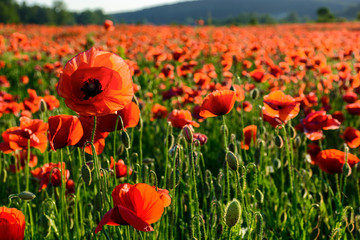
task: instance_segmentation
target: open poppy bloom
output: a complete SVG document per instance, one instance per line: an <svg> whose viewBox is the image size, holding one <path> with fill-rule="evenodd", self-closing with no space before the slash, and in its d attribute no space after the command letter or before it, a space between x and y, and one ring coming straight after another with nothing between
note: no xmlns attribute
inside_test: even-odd
<svg viewBox="0 0 360 240"><path fill-rule="evenodd" d="M98 50L96 48L92 48L87 51L79 54L70 60L65 66L57 86L57 91L59 95L65 99L65 103L68 107L81 115L88 116L101 116L113 113L122 109L130 103L134 94L133 89L133 84L128 66L122 58L112 53Z"/></svg>
<svg viewBox="0 0 360 240"><path fill-rule="evenodd" d="M166 107L159 104L154 104L156 105L153 105L151 110L152 114L150 120L150 121L154 121L156 119L166 118L168 114L167 108Z"/></svg>
<svg viewBox="0 0 360 240"><path fill-rule="evenodd" d="M49 140L51 148L54 150L62 148L66 146L72 146L77 144L83 135L83 129L80 120L76 116L66 115L59 115L55 116L48 117L49 131Z"/></svg>
<svg viewBox="0 0 360 240"><path fill-rule="evenodd" d="M30 147L37 148L42 154L46 150L47 144L47 138L46 133L48 128L48 124L38 119L34 120L26 117L20 117L20 127L12 127L3 132L2 137L4 142L0 143L0 150L5 153L9 153L15 151L15 150L26 149L28 148L28 140L30 140Z"/></svg>
<svg viewBox="0 0 360 240"><path fill-rule="evenodd" d="M257 127L256 125L249 125L243 129L244 139L241 143L241 148L248 150L250 147L252 141L255 144L256 141Z"/></svg>
<svg viewBox="0 0 360 240"><path fill-rule="evenodd" d="M270 115L266 112L265 107L263 107L262 110L262 116L263 120L269 123L270 123L271 126L275 128L281 125L282 123L282 122L278 117L274 117Z"/></svg>
<svg viewBox="0 0 360 240"><path fill-rule="evenodd" d="M31 174L40 181L39 193L42 189L46 188L50 181L54 187L59 186L61 186L61 173L60 169L62 169L62 173L64 180L65 184L66 183L70 176L70 174L69 170L65 170L65 162L62 162L62 165L59 161L59 163L47 163L42 166L31 171ZM50 177L50 173L51 175L51 180Z"/></svg>
<svg viewBox="0 0 360 240"><path fill-rule="evenodd" d="M12 164L9 166L12 173L20 172L25 166L25 162L27 162L27 154L28 154L27 150L23 150L21 151L15 151L14 154L15 160L15 164ZM37 156L31 153L30 154L30 159L28 163L28 166L31 167L31 168L36 166L38 161L38 160Z"/></svg>
<svg viewBox="0 0 360 240"><path fill-rule="evenodd" d="M167 202L162 200L161 195L166 193L164 192L158 192L152 187L144 183L140 183L133 185L125 183L127 184L121 184L115 187L112 193L112 196L114 204L114 208L107 212L102 219L96 228L95 233L101 231L104 225L118 226L121 225L130 225L140 231L154 231L150 224L154 223L160 219L164 211L164 208Z"/></svg>
<svg viewBox="0 0 360 240"><path fill-rule="evenodd" d="M319 166L322 170L330 174L338 173L342 173L343 166L345 163L345 152L339 151L341 150L331 149L327 149L329 150L324 150L318 153L315 160L315 164ZM350 153L347 154L348 159L348 163L351 168L360 161L359 160L355 155L354 155Z"/></svg>
<svg viewBox="0 0 360 240"><path fill-rule="evenodd" d="M298 114L300 110L300 103L297 102L294 98L289 95L285 95L282 91L278 90L272 92L264 97L264 107L263 112L265 112L267 116L271 117L272 118L277 118L283 122L284 123L285 123L289 120L295 118Z"/></svg>
<svg viewBox="0 0 360 240"><path fill-rule="evenodd" d="M207 95L203 101L201 105L200 111L199 115L206 118L209 117L214 117L228 114L232 109L234 105L236 99L236 95L234 91L228 90L217 90Z"/></svg>
<svg viewBox="0 0 360 240"><path fill-rule="evenodd" d="M175 109L169 114L168 119L168 121L170 121L173 127L179 128L183 128L185 125L189 124L195 127L199 127L200 126L197 122L193 121L192 120L192 116L190 111L186 110L179 110Z"/></svg>
<svg viewBox="0 0 360 240"><path fill-rule="evenodd" d="M115 164L116 178L126 177L127 176L128 168L125 164L123 160L119 159ZM111 163L110 165L110 169L113 169L114 167L114 159L111 155L110 159ZM131 175L133 170L130 167L129 171L129 175Z"/></svg>
<svg viewBox="0 0 360 240"><path fill-rule="evenodd" d="M321 139L323 137L323 133L322 130L331 130L338 129L341 123L330 115L327 115L325 111L317 111L309 114L303 119L302 118L302 123L304 128L305 136L306 134L307 138L313 141Z"/></svg>
<svg viewBox="0 0 360 240"><path fill-rule="evenodd" d="M341 136L345 141L347 145L351 148L356 148L360 146L360 131L356 129L351 127L347 127L344 132L342 136Z"/></svg>
<svg viewBox="0 0 360 240"><path fill-rule="evenodd" d="M25 217L23 213L17 209L15 208L8 208L4 206L0 208L0 240L23 240L24 238L25 226L26 226Z"/></svg>
<svg viewBox="0 0 360 240"><path fill-rule="evenodd" d="M353 103L347 104L346 107L345 107L348 112L352 115L360 115L360 100L358 100Z"/></svg>

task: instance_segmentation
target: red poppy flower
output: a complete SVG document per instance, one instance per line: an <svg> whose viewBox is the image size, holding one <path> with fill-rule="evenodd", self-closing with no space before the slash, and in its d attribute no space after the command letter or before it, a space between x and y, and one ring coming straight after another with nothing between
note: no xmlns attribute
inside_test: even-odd
<svg viewBox="0 0 360 240"><path fill-rule="evenodd" d="M304 128L305 136L306 134L307 138L313 141L321 139L323 137L323 133L322 130L331 130L338 129L341 123L330 115L327 115L325 111L317 111L309 114L303 119L302 118L302 123Z"/></svg>
<svg viewBox="0 0 360 240"><path fill-rule="evenodd" d="M195 143L197 139L199 141L201 146L205 144L207 142L208 138L205 134L197 133L193 133L193 139Z"/></svg>
<svg viewBox="0 0 360 240"><path fill-rule="evenodd" d="M152 187L144 183L140 183L133 185L125 183L127 184L121 184L115 187L112 193L112 196L114 204L114 208L107 212L102 219L96 228L95 233L101 231L104 225L118 226L119 225L130 225L138 230L147 232L153 230L150 224L154 223L160 219L164 211L164 202L161 198L161 194Z"/></svg>
<svg viewBox="0 0 360 240"><path fill-rule="evenodd" d="M107 19L108 20L105 20L103 25L105 29L105 30L109 31L113 31L114 30L114 26L112 21Z"/></svg>
<svg viewBox="0 0 360 240"><path fill-rule="evenodd" d="M154 121L156 119L166 118L168 114L168 111L166 107L159 104L155 104L154 106L153 104L151 111L152 115L151 116L150 121Z"/></svg>
<svg viewBox="0 0 360 240"><path fill-rule="evenodd" d="M163 201L164 207L168 207L171 203L172 200L169 194L169 191L166 189L157 188L157 192L160 194L160 199ZM152 186L155 190L156 188L155 186Z"/></svg>
<svg viewBox="0 0 360 240"><path fill-rule="evenodd" d="M282 124L282 122L278 117L274 117L270 115L265 111L265 107L263 107L262 110L262 116L263 120L271 124L271 126L275 128Z"/></svg>
<svg viewBox="0 0 360 240"><path fill-rule="evenodd" d="M360 146L360 131L356 129L351 127L347 127L344 132L342 136L341 136L345 141L350 148L356 148Z"/></svg>
<svg viewBox="0 0 360 240"><path fill-rule="evenodd" d="M27 89L29 96L28 98L24 99L23 104L25 109L31 111L33 113L37 112L39 110L41 97L38 96L35 90L31 89Z"/></svg>
<svg viewBox="0 0 360 240"><path fill-rule="evenodd" d="M255 144L256 141L257 127L256 125L249 125L243 129L244 139L241 143L241 147L244 149L248 150L250 147L252 141Z"/></svg>
<svg viewBox="0 0 360 240"><path fill-rule="evenodd" d="M27 154L28 154L27 150L22 150L22 151L14 153L15 160L15 164L12 164L9 166L12 173L20 172L25 166L25 162L27 162ZM28 166L31 167L31 168L36 166L38 161L38 160L37 156L31 153L30 154L30 159L28 163Z"/></svg>
<svg viewBox="0 0 360 240"><path fill-rule="evenodd" d="M47 106L47 109L51 111L52 110L56 108L59 108L60 104L59 100L57 99L56 98L56 97L52 95L47 95L49 96L44 96L43 99L45 102Z"/></svg>
<svg viewBox="0 0 360 240"><path fill-rule="evenodd" d="M13 151L23 149L27 149L28 145L28 140L30 140L30 147L39 149L42 153L46 150L47 144L47 138L46 133L48 128L48 124L42 121L37 119L33 120L26 117L20 117L20 127L12 127L3 132L2 137L4 142L0 143L0 150L5 153L9 153Z"/></svg>
<svg viewBox="0 0 360 240"><path fill-rule="evenodd" d="M63 115L58 115L56 116L52 116L48 118L49 130L49 140L51 148L54 150L62 148L66 146L71 146L75 145L79 142L83 135L83 129L80 121L77 116Z"/></svg>
<svg viewBox="0 0 360 240"><path fill-rule="evenodd" d="M341 123L345 121L345 119L344 114L340 111L336 111L332 114L331 114L334 119L336 119Z"/></svg>
<svg viewBox="0 0 360 240"><path fill-rule="evenodd" d="M175 109L169 114L168 119L168 121L170 121L173 127L179 128L183 128L185 125L189 124L195 127L199 127L200 126L197 122L193 121L192 120L192 116L190 111L186 110L179 110Z"/></svg>
<svg viewBox="0 0 360 240"><path fill-rule="evenodd" d="M87 51L79 54L68 62L65 66L57 86L57 91L60 96L64 98L67 106L81 115L88 116L101 116L113 113L122 109L130 103L134 94L133 89L133 84L128 66L122 58L112 53L98 50L96 48L92 48Z"/></svg>
<svg viewBox="0 0 360 240"><path fill-rule="evenodd" d="M352 115L360 115L360 100L357 100L356 102L349 104L345 105L347 106L345 107L348 112Z"/></svg>
<svg viewBox="0 0 360 240"><path fill-rule="evenodd" d="M20 211L14 208L8 208L4 206L0 208L0 240L23 240L24 238L25 227L26 225L25 218L24 214Z"/></svg>
<svg viewBox="0 0 360 240"><path fill-rule="evenodd" d="M294 98L289 95L285 95L282 91L278 90L272 92L264 97L264 105L263 112L266 112L266 116L267 115L272 118L276 118L280 119L283 123L285 123L289 120L294 118L298 115L300 108L300 103L296 102Z"/></svg>
<svg viewBox="0 0 360 240"><path fill-rule="evenodd" d="M201 105L200 114L200 116L207 118L208 117L214 117L228 114L232 109L234 105L236 99L236 95L234 91L228 90L217 90L207 95L203 101Z"/></svg>
<svg viewBox="0 0 360 240"><path fill-rule="evenodd" d="M119 159L115 164L116 176L117 178L126 177L128 169L123 160ZM113 169L114 167L114 159L111 155L110 160L111 160L110 169ZM130 167L129 171L129 175L131 175L133 170Z"/></svg>
<svg viewBox="0 0 360 240"><path fill-rule="evenodd" d="M356 93L354 92L348 91L350 92L348 92L342 96L343 100L348 103L354 103L358 98Z"/></svg>
<svg viewBox="0 0 360 240"><path fill-rule="evenodd" d="M37 168L32 171L31 172L32 175L39 180L40 180L40 184L39 191L47 187L50 181L52 185L56 187L57 186L61 186L61 173L60 169L62 170L62 174L64 178L65 184L69 178L70 174L69 170L65 170L65 162L62 162L62 165L59 161L59 163L49 163L45 164L41 167ZM50 178L50 172L51 174L51 181Z"/></svg>
<svg viewBox="0 0 360 240"><path fill-rule="evenodd" d="M344 164L345 164L345 152L340 151L335 149L327 149L329 150L324 150L318 153L315 160L315 164L319 166L322 170L330 174L338 173L342 173L342 169ZM351 168L356 164L360 161L359 160L354 154L348 153L348 164L349 164Z"/></svg>

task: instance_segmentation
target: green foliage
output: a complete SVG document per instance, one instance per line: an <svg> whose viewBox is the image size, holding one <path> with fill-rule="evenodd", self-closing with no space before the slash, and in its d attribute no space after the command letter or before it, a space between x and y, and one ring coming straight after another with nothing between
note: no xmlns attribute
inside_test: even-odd
<svg viewBox="0 0 360 240"><path fill-rule="evenodd" d="M317 22L335 22L336 20L336 19L335 15L331 12L329 8L325 7L322 7L317 10L317 14L318 18L317 17Z"/></svg>

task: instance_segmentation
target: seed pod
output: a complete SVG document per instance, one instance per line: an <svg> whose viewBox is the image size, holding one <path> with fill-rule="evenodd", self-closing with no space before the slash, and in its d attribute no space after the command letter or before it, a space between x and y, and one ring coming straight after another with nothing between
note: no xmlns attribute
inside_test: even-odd
<svg viewBox="0 0 360 240"><path fill-rule="evenodd" d="M186 141L190 144L192 144L193 140L193 131L189 125L185 125L183 128L183 134Z"/></svg>
<svg viewBox="0 0 360 240"><path fill-rule="evenodd" d="M130 138L127 132L126 131L122 131L121 136L122 143L123 143L125 148L128 149L131 147L130 144Z"/></svg>
<svg viewBox="0 0 360 240"><path fill-rule="evenodd" d="M241 216L242 211L240 203L237 199L233 199L232 201L227 204L225 211L225 215L224 217L226 225L231 228L232 227L236 225L239 221Z"/></svg>
<svg viewBox="0 0 360 240"><path fill-rule="evenodd" d="M87 164L84 164L81 169L82 178L87 186L91 186L90 185L92 181L92 176L90 168Z"/></svg>
<svg viewBox="0 0 360 240"><path fill-rule="evenodd" d="M281 148L282 148L284 143L282 137L279 135L278 134L275 138L275 143L276 147Z"/></svg>
<svg viewBox="0 0 360 240"><path fill-rule="evenodd" d="M350 167L349 163L345 163L347 164L344 164L342 169L343 173L346 177L349 177L351 175L352 171L351 167Z"/></svg>
<svg viewBox="0 0 360 240"><path fill-rule="evenodd" d="M232 170L237 171L237 170L239 166L239 161L235 154L233 152L229 151L228 153L227 151L226 157L226 161L228 165Z"/></svg>
<svg viewBox="0 0 360 240"><path fill-rule="evenodd" d="M28 200L26 201L34 199L36 196L34 193L26 191L24 191L22 192L17 195L19 198L23 200Z"/></svg>
<svg viewBox="0 0 360 240"><path fill-rule="evenodd" d="M259 96L260 94L258 89L256 88L255 88L251 90L250 93L250 97L254 100L256 100Z"/></svg>
<svg viewBox="0 0 360 240"><path fill-rule="evenodd" d="M263 193L258 189L257 189L255 193L255 198L258 203L263 203L264 197Z"/></svg>
<svg viewBox="0 0 360 240"><path fill-rule="evenodd" d="M39 108L40 112L44 113L45 112L47 111L47 106L46 102L42 99L41 98Z"/></svg>
<svg viewBox="0 0 360 240"><path fill-rule="evenodd" d="M298 148L300 147L302 142L301 141L301 137L300 136L296 136L294 141L294 145L297 149Z"/></svg>

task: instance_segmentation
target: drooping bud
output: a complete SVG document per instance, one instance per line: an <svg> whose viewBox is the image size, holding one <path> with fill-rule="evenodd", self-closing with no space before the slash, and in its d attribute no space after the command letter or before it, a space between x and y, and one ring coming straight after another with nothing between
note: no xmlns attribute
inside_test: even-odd
<svg viewBox="0 0 360 240"><path fill-rule="evenodd" d="M301 137L300 136L296 136L294 141L294 145L297 149L298 148L300 147L302 142L301 141Z"/></svg>
<svg viewBox="0 0 360 240"><path fill-rule="evenodd" d="M47 111L47 105L44 99L41 99L40 102L39 109L41 113L42 111L42 113Z"/></svg>
<svg viewBox="0 0 360 240"><path fill-rule="evenodd" d="M295 138L297 135L297 133L294 127L292 126L290 126L290 137L291 139L295 139Z"/></svg>
<svg viewBox="0 0 360 240"><path fill-rule="evenodd" d="M193 131L189 125L185 125L183 128L183 134L185 138L186 141L190 144L192 144L193 140Z"/></svg>
<svg viewBox="0 0 360 240"><path fill-rule="evenodd" d="M258 189L256 189L255 196L256 201L260 203L263 203L264 197L263 193Z"/></svg>
<svg viewBox="0 0 360 240"><path fill-rule="evenodd" d="M36 196L34 193L26 191L24 191L22 192L17 195L20 199L28 201L34 199Z"/></svg>
<svg viewBox="0 0 360 240"><path fill-rule="evenodd" d="M351 175L352 171L352 170L349 164L347 163L346 162L343 166L342 170L344 175L347 177L349 177Z"/></svg>
<svg viewBox="0 0 360 240"><path fill-rule="evenodd" d="M130 138L127 132L126 131L122 131L121 136L122 143L123 143L125 148L128 149L130 148Z"/></svg>
<svg viewBox="0 0 360 240"><path fill-rule="evenodd" d="M82 177L85 183L85 184L89 186L91 184L92 180L92 176L90 168L87 164L84 164L81 169L81 171Z"/></svg>
<svg viewBox="0 0 360 240"><path fill-rule="evenodd" d="M256 88L255 88L251 90L250 93L250 97L254 100L256 100L259 96L260 94L258 89Z"/></svg>
<svg viewBox="0 0 360 240"><path fill-rule="evenodd" d="M240 203L237 199L233 199L232 201L227 204L225 211L225 215L224 217L226 225L230 228L234 226L239 222L241 215L242 210L241 207Z"/></svg>
<svg viewBox="0 0 360 240"><path fill-rule="evenodd" d="M275 143L276 147L281 148L282 148L284 143L282 137L280 135L276 135L275 139Z"/></svg>
<svg viewBox="0 0 360 240"><path fill-rule="evenodd" d="M228 165L232 170L236 171L238 169L239 165L239 161L235 154L233 152L229 151L230 152L227 152L226 156L226 160Z"/></svg>

